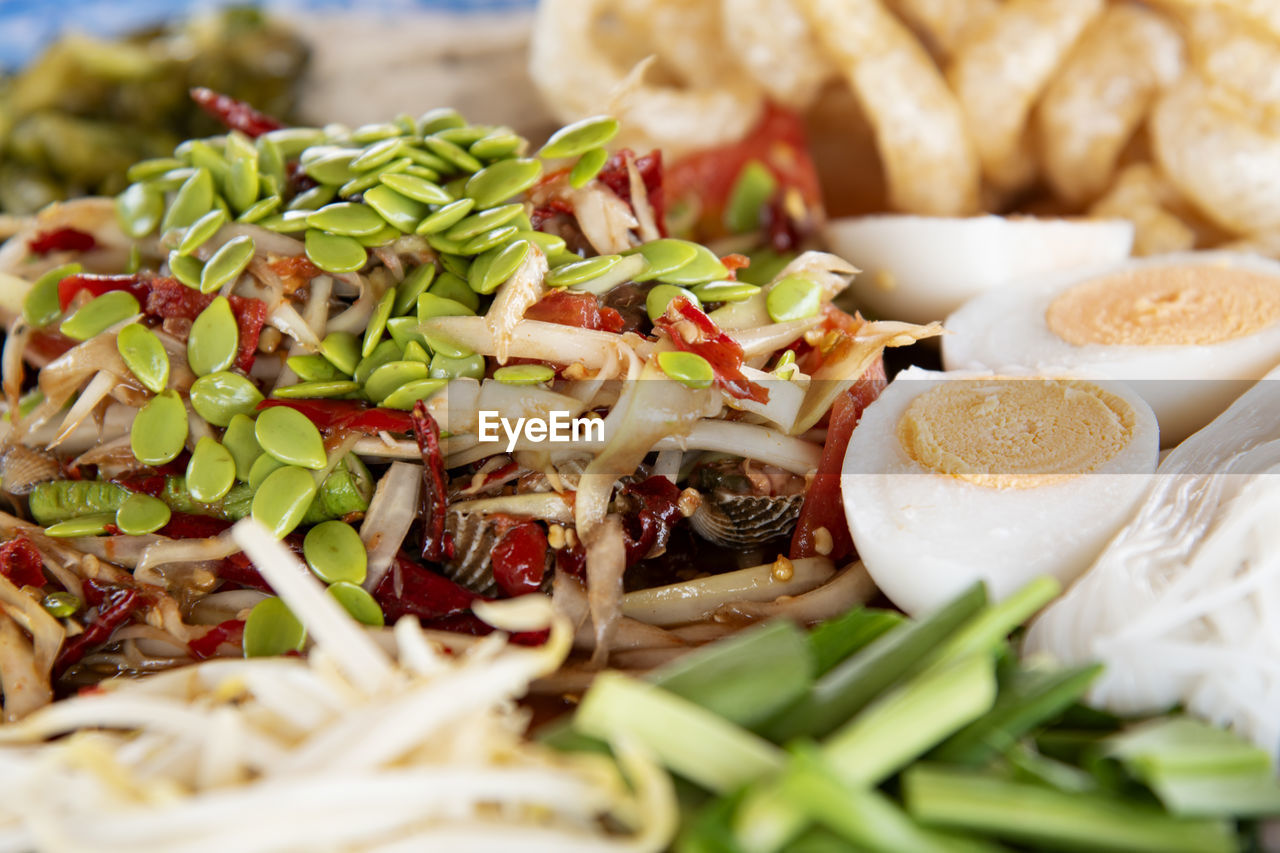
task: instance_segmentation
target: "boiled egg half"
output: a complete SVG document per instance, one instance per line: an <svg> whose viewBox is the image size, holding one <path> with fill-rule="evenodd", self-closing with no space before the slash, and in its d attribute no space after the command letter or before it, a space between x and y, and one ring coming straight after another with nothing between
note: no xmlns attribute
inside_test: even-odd
<svg viewBox="0 0 1280 853"><path fill-rule="evenodd" d="M844 461L841 485L845 511L856 549L875 583L896 605L913 615L935 608L977 580L985 581L991 598L1002 599L1039 575L1052 575L1065 585L1087 569L1142 498L1158 460L1158 431L1154 415L1143 399L1121 383L1080 379L1062 375L999 375L978 372L944 373L912 368L899 373L877 400L868 407L854 431Z"/></svg>
<svg viewBox="0 0 1280 853"><path fill-rule="evenodd" d="M1093 376L1124 380L1148 401L1159 420L1164 446L1172 446L1213 419L1252 384L1280 362L1280 263L1253 255L1227 252L1191 252L1165 255L1047 277L1036 283L998 289L975 298L944 321L949 333L942 342L944 365L950 370L989 370L1062 368Z"/></svg>

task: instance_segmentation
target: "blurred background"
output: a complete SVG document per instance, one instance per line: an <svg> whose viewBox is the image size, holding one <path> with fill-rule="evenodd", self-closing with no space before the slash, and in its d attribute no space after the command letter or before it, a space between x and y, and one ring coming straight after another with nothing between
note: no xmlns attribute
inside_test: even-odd
<svg viewBox="0 0 1280 853"><path fill-rule="evenodd" d="M360 123L447 104L463 107L473 121L505 123L531 134L544 133L550 121L525 71L533 0L287 0L258 4L185 0L67 0L54 4L37 0L0 0L0 214L22 215L55 200L88 193L113 194L124 187L123 170L137 159L167 154L180 139L221 131L186 96L191 86L209 86L289 121Z"/></svg>

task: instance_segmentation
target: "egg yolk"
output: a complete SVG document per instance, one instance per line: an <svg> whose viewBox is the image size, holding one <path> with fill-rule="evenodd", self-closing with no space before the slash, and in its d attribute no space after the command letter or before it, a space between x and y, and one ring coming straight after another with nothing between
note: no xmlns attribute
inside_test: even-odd
<svg viewBox="0 0 1280 853"><path fill-rule="evenodd" d="M1106 463L1129 443L1135 428L1135 413L1127 401L1091 383L1077 380L1023 379L999 378L990 380L959 380L942 383L915 398L898 421L897 437L907 456L928 470L990 488L1035 488L1089 472Z"/></svg>
<svg viewBox="0 0 1280 853"><path fill-rule="evenodd" d="M1214 266L1184 266L1176 267L1146 267L1088 280L1059 295L1046 310L1046 321L1051 331L1063 340L1078 347L1091 344L1145 346L1214 344L1253 334L1280 320L1280 277L1242 269Z"/></svg>

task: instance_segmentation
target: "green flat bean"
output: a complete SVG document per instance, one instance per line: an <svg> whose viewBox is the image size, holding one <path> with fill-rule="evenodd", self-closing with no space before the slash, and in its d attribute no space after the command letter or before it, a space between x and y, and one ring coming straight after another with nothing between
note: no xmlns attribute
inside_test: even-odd
<svg viewBox="0 0 1280 853"><path fill-rule="evenodd" d="M403 350L394 340L383 340L377 345L369 356L362 358L352 378L362 387L368 380L373 371L384 364L394 361L403 360ZM411 320L415 325L417 320Z"/></svg>
<svg viewBox="0 0 1280 853"><path fill-rule="evenodd" d="M382 627L385 623L384 615L380 606L370 593L357 584L343 581L331 584L328 588L328 593L338 601L353 619L362 624L373 627Z"/></svg>
<svg viewBox="0 0 1280 853"><path fill-rule="evenodd" d="M335 380L309 381L278 387L272 393L272 398L283 399L299 399L341 397L360 391L360 386L353 381L346 379Z"/></svg>
<svg viewBox="0 0 1280 853"><path fill-rule="evenodd" d="M476 172L466 181L465 196L475 199L477 206L483 208L495 206L531 188L541 175L543 166L541 160L522 158L501 160L481 169L479 162L471 158L476 165L472 170Z"/></svg>
<svg viewBox="0 0 1280 853"><path fill-rule="evenodd" d="M58 591L46 595L41 602L42 606L49 615L59 619L71 617L83 607L83 603L78 597L71 593L63 591Z"/></svg>
<svg viewBox="0 0 1280 853"><path fill-rule="evenodd" d="M616 135L619 129L619 121L611 116L601 115L586 118L562 127L553 134L537 153L539 157L551 159L578 156L590 150L602 147Z"/></svg>
<svg viewBox="0 0 1280 853"><path fill-rule="evenodd" d="M263 454L256 438L254 420L245 414L236 414L230 419L222 438L222 444L234 461L237 480L247 481L254 461Z"/></svg>
<svg viewBox="0 0 1280 853"><path fill-rule="evenodd" d="M321 343L321 354L347 376L352 374L362 354L360 340L351 332L334 332L327 335Z"/></svg>
<svg viewBox="0 0 1280 853"><path fill-rule="evenodd" d="M379 179L382 184L394 191L408 198L425 204L438 205L447 205L455 200L441 187L431 180L411 174L401 173L380 174Z"/></svg>
<svg viewBox="0 0 1280 853"><path fill-rule="evenodd" d="M115 524L115 515L110 513L102 513L82 516L53 524L45 529L45 535L55 538L71 538L102 535L107 532L107 526Z"/></svg>
<svg viewBox="0 0 1280 853"><path fill-rule="evenodd" d="M206 436L197 441L186 470L186 480L188 489L195 500L206 503L222 499L234 484L236 477L236 464L234 459L226 449L213 438Z"/></svg>
<svg viewBox="0 0 1280 853"><path fill-rule="evenodd" d="M364 387L365 393L376 403L380 403L395 390L408 383L428 378L428 365L415 361L395 361L386 363L373 371Z"/></svg>
<svg viewBox="0 0 1280 853"><path fill-rule="evenodd" d="M455 274L447 272L438 277L427 292L460 303L474 313L478 311L480 302L478 293L470 287L467 281Z"/></svg>
<svg viewBox="0 0 1280 853"><path fill-rule="evenodd" d="M327 460L323 440L317 428L305 415L287 406L274 406L260 413L255 424L255 434L258 442L265 452L287 464L318 470L326 466Z"/></svg>
<svg viewBox="0 0 1280 853"><path fill-rule="evenodd" d="M117 337L117 348L125 364L143 386L154 393L160 393L167 385L170 373L170 361L161 341L151 330L140 324L135 323L122 328Z"/></svg>
<svg viewBox="0 0 1280 853"><path fill-rule="evenodd" d="M674 273L694 262L699 256L699 245L682 239L663 238L645 243L633 250L645 257L649 264L648 269L634 279L638 282L644 282Z"/></svg>
<svg viewBox="0 0 1280 853"><path fill-rule="evenodd" d="M198 415L211 424L225 428L236 414L252 415L258 404L264 400L263 396L249 379L237 373L226 371L221 371L198 378L191 387L189 394L192 407Z"/></svg>
<svg viewBox="0 0 1280 853"><path fill-rule="evenodd" d="M416 228L415 233L422 235L434 235L446 230L469 214L476 204L475 200L470 198L464 198L444 205L423 219Z"/></svg>
<svg viewBox="0 0 1280 853"><path fill-rule="evenodd" d="M428 263L419 266L412 270L396 287L396 296L392 310L392 315L399 316L417 308L417 297L428 289L435 277L437 271L434 264Z"/></svg>
<svg viewBox="0 0 1280 853"><path fill-rule="evenodd" d="M59 283L65 278L83 271L80 263L70 263L52 269L40 276L28 291L23 304L23 316L27 323L34 328L42 328L55 322L62 314L59 298Z"/></svg>
<svg viewBox="0 0 1280 853"><path fill-rule="evenodd" d="M405 383L384 397L380 404L386 408L405 410L412 410L416 401L428 399L434 394L444 389L447 382L442 379L425 378Z"/></svg>
<svg viewBox="0 0 1280 853"><path fill-rule="evenodd" d="M809 318L817 315L821 309L822 301L822 288L811 279L798 275L788 275L770 288L766 296L766 308L772 320L779 323Z"/></svg>
<svg viewBox="0 0 1280 853"><path fill-rule="evenodd" d="M151 398L136 415L131 430L131 448L136 458L144 464L158 466L173 461L183 449L188 433L187 410L175 391L167 390Z"/></svg>
<svg viewBox="0 0 1280 853"><path fill-rule="evenodd" d="M393 138L385 138L369 146L358 156L350 162L349 167L356 172L367 172L389 163L397 157L406 143L397 136Z"/></svg>
<svg viewBox="0 0 1280 853"><path fill-rule="evenodd" d="M276 597L269 597L257 603L250 612L245 622L242 644L246 658L279 656L292 651L301 652L306 642L306 629L282 600Z"/></svg>
<svg viewBox="0 0 1280 853"><path fill-rule="evenodd" d="M710 387L715 377L714 370L706 359L694 353L678 351L666 351L658 354L658 365L667 376L693 389L702 389Z"/></svg>
<svg viewBox="0 0 1280 853"><path fill-rule="evenodd" d="M357 271L368 262L367 250L354 238L309 228L306 232L304 243L307 256L320 269L332 273L345 273Z"/></svg>
<svg viewBox="0 0 1280 853"><path fill-rule="evenodd" d="M164 199L162 193L151 186L141 183L133 183L116 197L116 209L118 221L126 234L132 239L139 240L152 233L160 223L164 213Z"/></svg>
<svg viewBox="0 0 1280 853"><path fill-rule="evenodd" d="M90 300L60 324L59 331L73 340L82 341L88 340L120 322L139 313L140 307L136 299L125 290L106 292Z"/></svg>
<svg viewBox="0 0 1280 853"><path fill-rule="evenodd" d="M522 364L502 367L494 371L493 378L502 383L512 385L535 385L545 383L555 377L555 370L547 365L535 364Z"/></svg>
<svg viewBox="0 0 1280 853"><path fill-rule="evenodd" d="M480 255L472 265L468 281L470 288L480 294L491 294L503 283L512 276L524 261L530 249L530 242L523 240L515 240L507 244L494 248Z"/></svg>
<svg viewBox="0 0 1280 853"><path fill-rule="evenodd" d="M189 366L198 377L227 370L235 360L239 347L238 323L227 297L218 296L193 321L188 337L187 352Z"/></svg>
<svg viewBox="0 0 1280 853"><path fill-rule="evenodd" d="M255 245L251 236L239 235L227 241L207 260L201 271L200 292L208 294L237 279L253 258L255 251Z"/></svg>
<svg viewBox="0 0 1280 853"><path fill-rule="evenodd" d="M268 474L253 497L251 514L254 519L262 524L278 538L283 538L300 524L316 494L317 488L314 476L304 468L291 465L287 465ZM283 406L265 411L264 416L273 411L282 411ZM260 431L259 440L263 442Z"/></svg>
<svg viewBox="0 0 1280 853"><path fill-rule="evenodd" d="M171 511L165 503L157 498L141 493L131 495L123 501L115 515L115 525L123 533L129 535L143 535L153 533L163 528L171 519Z"/></svg>
<svg viewBox="0 0 1280 853"><path fill-rule="evenodd" d="M312 527L305 536L303 547L304 557L308 565L319 578L327 583L349 582L355 584L363 583L367 570L367 551L357 531L350 525L338 520L330 520Z"/></svg>
<svg viewBox="0 0 1280 853"><path fill-rule="evenodd" d="M347 375L337 368L327 359L322 356L307 354L309 355L291 356L286 361L286 365L296 373L303 382L328 381L346 379Z"/></svg>
<svg viewBox="0 0 1280 853"><path fill-rule="evenodd" d="M424 346L415 340L410 340L405 348L403 360L410 361L418 361L426 364L430 358L430 354Z"/></svg>
<svg viewBox="0 0 1280 853"><path fill-rule="evenodd" d="M512 203L490 208L467 216L444 232L446 238L453 240L464 241L497 227L508 224L524 213L524 205L520 203Z"/></svg>
<svg viewBox="0 0 1280 853"><path fill-rule="evenodd" d="M174 228L186 228L214 207L214 189L212 176L206 168L198 168L182 184L164 216L161 225L161 231L166 232Z"/></svg>
<svg viewBox="0 0 1280 853"><path fill-rule="evenodd" d="M359 354L362 358L370 355L381 340L385 331L387 322L390 317L396 301L397 288L393 286L383 293L377 304L366 328Z"/></svg>
<svg viewBox="0 0 1280 853"><path fill-rule="evenodd" d="M335 234L351 237L374 234L384 226L383 218L371 207L355 202L335 202L327 205L309 214L306 221L310 227Z"/></svg>
<svg viewBox="0 0 1280 853"><path fill-rule="evenodd" d="M572 188L577 189L582 188L598 175L607 161L609 156L608 151L603 148L596 148L587 151L582 154L571 169L569 175L569 181Z"/></svg>
<svg viewBox="0 0 1280 853"><path fill-rule="evenodd" d="M427 204L404 195L386 185L380 185L367 190L364 195L364 202L390 224L404 233L412 233L428 212Z"/></svg>

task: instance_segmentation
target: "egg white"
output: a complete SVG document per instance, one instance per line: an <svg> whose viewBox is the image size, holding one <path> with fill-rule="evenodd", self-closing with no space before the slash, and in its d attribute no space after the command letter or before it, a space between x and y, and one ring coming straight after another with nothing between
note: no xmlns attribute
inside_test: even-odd
<svg viewBox="0 0 1280 853"><path fill-rule="evenodd" d="M1225 265L1280 277L1280 263L1250 254L1226 252L1189 252L1164 255L1058 274L988 292L969 301L944 321L949 334L942 341L943 364L949 370L1069 369L1079 374L1125 381L1147 400L1159 420L1163 445L1173 446L1217 416L1256 381L1280 362L1280 322L1245 337L1204 345L1161 346L1073 344L1055 335L1046 322L1046 311L1058 296L1074 286L1095 278L1144 267Z"/></svg>
<svg viewBox="0 0 1280 853"><path fill-rule="evenodd" d="M1130 256L1134 230L1131 222L1120 220L1079 220L986 216L957 218L899 215L881 215L831 220L826 235L831 249L863 270L849 290L857 305L883 318L919 323L939 320L979 293L1014 282L1053 272L1118 262Z"/></svg>
<svg viewBox="0 0 1280 853"><path fill-rule="evenodd" d="M1090 566L1114 533L1124 524L1148 487L1158 459L1158 431L1155 417L1142 398L1120 383L1101 381L1095 385L1127 402L1134 412L1134 426L1128 443L1092 471L1044 485L1004 489L977 484L925 468L905 453L896 432L906 408L920 395L947 381L992 378L992 374L979 372L945 373L911 368L899 374L875 402L868 407L854 431L843 463L842 490L845 511L856 549L875 583L895 604L911 615L934 609L977 580L985 581L992 600L1006 597L1037 576L1052 575L1065 586Z"/></svg>

